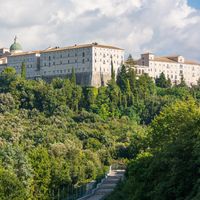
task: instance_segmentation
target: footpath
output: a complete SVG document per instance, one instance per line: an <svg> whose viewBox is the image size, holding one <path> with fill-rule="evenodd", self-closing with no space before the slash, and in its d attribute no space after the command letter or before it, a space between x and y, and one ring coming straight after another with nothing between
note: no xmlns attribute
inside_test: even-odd
<svg viewBox="0 0 200 200"><path fill-rule="evenodd" d="M111 192L113 192L118 183L124 176L125 170L113 170L108 174L107 178L104 179L102 183L98 185L98 187L94 190L92 194L85 197L78 199L81 200L102 200L106 198Z"/></svg>

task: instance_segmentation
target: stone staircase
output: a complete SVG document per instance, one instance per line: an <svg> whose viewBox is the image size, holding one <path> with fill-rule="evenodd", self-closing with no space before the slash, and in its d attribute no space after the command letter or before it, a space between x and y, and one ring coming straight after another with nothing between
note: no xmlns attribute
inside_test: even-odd
<svg viewBox="0 0 200 200"><path fill-rule="evenodd" d="M94 192L93 194L87 197L82 198L82 200L102 200L114 190L117 185L118 182L123 178L125 171L126 170L114 170L110 172L107 177L98 187Z"/></svg>

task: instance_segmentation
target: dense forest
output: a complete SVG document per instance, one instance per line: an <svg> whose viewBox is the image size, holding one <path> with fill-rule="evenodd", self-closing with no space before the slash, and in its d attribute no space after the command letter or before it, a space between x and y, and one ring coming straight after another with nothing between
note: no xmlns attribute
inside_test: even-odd
<svg viewBox="0 0 200 200"><path fill-rule="evenodd" d="M17 75L15 70L11 67L6 68L0 75L0 199L5 200L9 199L16 200L46 200L53 199L62 188L70 187L75 188L102 177L114 161L126 164L127 168L126 178L109 198L114 200L121 199L132 200L155 199L199 199L199 156L200 110L199 106L200 94L200 83L188 89L183 78L180 84L172 86L163 73L155 82L146 74L137 77L133 69L123 65L116 76L112 66L112 76L108 85L99 88L87 87L82 87L76 84L76 77L74 69L70 79L54 78L50 84L42 80L26 80L26 66L22 64L21 75Z"/></svg>

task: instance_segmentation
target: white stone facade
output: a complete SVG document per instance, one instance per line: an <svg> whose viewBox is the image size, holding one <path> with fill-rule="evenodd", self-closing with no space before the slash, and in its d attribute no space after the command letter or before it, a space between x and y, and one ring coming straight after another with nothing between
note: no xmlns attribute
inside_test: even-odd
<svg viewBox="0 0 200 200"><path fill-rule="evenodd" d="M171 80L172 84L179 84L182 76L188 86L196 85L200 77L200 64L197 63L192 61L188 61L182 56L174 56L158 57L151 53L145 53L147 54L142 54L140 59L136 62L136 73L140 75L146 73L151 77L155 79L155 78L159 77L162 72L165 74L166 78L168 78Z"/></svg>
<svg viewBox="0 0 200 200"><path fill-rule="evenodd" d="M112 58L114 68L116 72L117 72L121 65L124 61L124 50L116 47L101 45L96 44L98 43L93 43L93 44L73 46L64 48L58 48L48 49L41 52L40 64L41 68L41 76L45 78L49 78L57 76L70 76L72 72L72 68L74 68L76 73L77 78L77 82L82 85L86 85L98 87L102 85L106 85L111 78L111 60Z"/></svg>
<svg viewBox="0 0 200 200"><path fill-rule="evenodd" d="M38 52L26 52L22 53L14 54L8 56L7 59L7 66L14 67L17 73L20 74L21 72L21 67L23 62L25 63L26 67L26 75L28 79L32 79L35 78L40 77L40 53Z"/></svg>
<svg viewBox="0 0 200 200"><path fill-rule="evenodd" d="M49 48L43 51L38 51L17 53L13 53L7 56L7 66L14 67L17 73L20 74L21 70L22 63L24 62L26 66L26 72L27 78L31 79L42 78L48 80L57 77L70 77L74 67L77 79L77 83L83 85L99 87L102 85L106 85L111 78L111 61L113 62L113 66L116 73L124 62L124 50L116 47L104 45L100 45L96 43L91 44L81 45L76 45L68 47L61 48L57 47L53 48ZM2 71L6 66L6 65L2 65ZM1 65L1 59L0 62Z"/></svg>
<svg viewBox="0 0 200 200"><path fill-rule="evenodd" d="M92 69L93 75L92 84L95 85L99 86L100 83L104 85L106 84L109 79L110 81L111 75L111 62L113 62L113 67L116 75L121 66L124 62L124 50L122 49L114 48L110 48L102 46L93 46L93 50L92 48L93 54L92 58L93 62Z"/></svg>

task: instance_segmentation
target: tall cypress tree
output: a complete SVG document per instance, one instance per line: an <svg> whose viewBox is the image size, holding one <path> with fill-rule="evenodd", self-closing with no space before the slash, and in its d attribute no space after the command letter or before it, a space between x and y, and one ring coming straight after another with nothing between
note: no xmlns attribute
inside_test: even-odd
<svg viewBox="0 0 200 200"><path fill-rule="evenodd" d="M133 94L136 94L136 85L137 79L136 78L136 74L133 68L129 68L127 76L128 76L130 87Z"/></svg>
<svg viewBox="0 0 200 200"><path fill-rule="evenodd" d="M26 79L26 66L24 62L22 62L21 69L21 78Z"/></svg>
<svg viewBox="0 0 200 200"><path fill-rule="evenodd" d="M76 85L76 76L74 66L72 69L71 79L71 83L75 85Z"/></svg>
<svg viewBox="0 0 200 200"><path fill-rule="evenodd" d="M115 73L113 63L112 56L111 59L111 81L114 82L115 80Z"/></svg>
<svg viewBox="0 0 200 200"><path fill-rule="evenodd" d="M127 88L127 73L126 66L124 65L122 65L121 69L117 76L117 83L120 88L122 92L126 92Z"/></svg>

